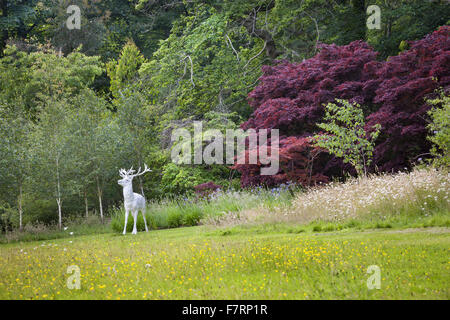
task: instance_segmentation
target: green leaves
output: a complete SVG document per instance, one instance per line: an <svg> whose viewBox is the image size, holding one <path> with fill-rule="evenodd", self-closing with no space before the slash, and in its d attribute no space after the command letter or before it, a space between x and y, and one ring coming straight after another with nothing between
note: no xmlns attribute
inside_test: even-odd
<svg viewBox="0 0 450 320"><path fill-rule="evenodd" d="M346 100L336 99L337 104L329 103L326 107L326 111L324 119L327 122L316 125L327 133L321 134L315 136L317 146L325 149L336 156L343 159L344 163L350 163L356 170L359 176L367 174L367 169L370 165L373 154L374 146L374 142L377 138L381 128L379 124L375 125L370 132L366 132L364 115L360 105L356 103L351 103Z"/></svg>
<svg viewBox="0 0 450 320"><path fill-rule="evenodd" d="M438 98L426 101L430 104L434 106L429 112L432 122L427 126L431 134L427 137L433 144L430 153L435 156L434 163L437 166L441 166L447 169L450 165L450 96L441 90Z"/></svg>
<svg viewBox="0 0 450 320"><path fill-rule="evenodd" d="M120 97L120 90L122 89L133 80L135 79L138 74L138 71L141 65L146 62L146 60L133 42L130 39L123 49L121 55L118 61L110 61L107 65L107 73L111 80L110 90L112 94L116 99Z"/></svg>
<svg viewBox="0 0 450 320"><path fill-rule="evenodd" d="M90 87L94 82L95 78L102 74L103 70L103 65L98 57L89 57L79 52L73 52L66 57L60 56L55 51L43 52L34 52L29 54L19 51L15 46L6 48L4 57L0 59L0 75L2 80L0 83L0 98L2 97L7 101L11 102L19 98L23 99L25 104L25 109L34 113L41 106L49 99L53 99L66 98L77 94L82 90Z"/></svg>
<svg viewBox="0 0 450 320"><path fill-rule="evenodd" d="M174 25L170 36L160 43L160 47L148 63L144 63L140 71L140 75L148 80L145 84L145 88L155 94L155 103L163 106L168 117L174 119L181 119L191 116L202 118L205 113L217 109L221 112L237 111L242 115L247 115L251 112L246 101L246 96L256 82L260 74L260 68L263 55L257 55L264 43L260 40L253 40L244 28L229 28L226 14L206 5L198 5L193 13L180 18Z"/></svg>

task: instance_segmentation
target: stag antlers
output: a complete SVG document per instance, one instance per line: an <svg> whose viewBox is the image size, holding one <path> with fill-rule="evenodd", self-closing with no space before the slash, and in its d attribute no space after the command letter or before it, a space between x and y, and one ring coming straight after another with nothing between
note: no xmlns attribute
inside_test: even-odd
<svg viewBox="0 0 450 320"><path fill-rule="evenodd" d="M147 172L151 172L152 170L149 169L145 163L144 162L144 166L145 166L143 171L141 171L141 167L140 166L137 173L134 173L135 171L132 166L129 170L127 170L123 169L123 168L119 170L119 175L123 178L127 177L132 178L142 175Z"/></svg>

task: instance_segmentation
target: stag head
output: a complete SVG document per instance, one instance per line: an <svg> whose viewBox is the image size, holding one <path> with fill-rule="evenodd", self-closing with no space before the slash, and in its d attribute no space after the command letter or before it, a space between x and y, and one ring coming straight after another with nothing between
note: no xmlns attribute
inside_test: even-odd
<svg viewBox="0 0 450 320"><path fill-rule="evenodd" d="M145 164L144 163L145 167L143 171L142 172L140 167L137 173L135 173L135 171L132 167L128 170L123 169L123 168L119 170L119 175L123 178L120 180L118 180L118 184L124 187L132 183L132 181L134 177L142 175L147 172L151 172L153 170L148 169L147 165Z"/></svg>

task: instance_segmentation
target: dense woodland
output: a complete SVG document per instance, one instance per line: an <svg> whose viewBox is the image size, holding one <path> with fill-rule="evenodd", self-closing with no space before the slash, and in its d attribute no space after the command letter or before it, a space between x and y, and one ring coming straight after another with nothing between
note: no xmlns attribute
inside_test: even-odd
<svg viewBox="0 0 450 320"><path fill-rule="evenodd" d="M223 187L242 188L261 185L271 187L290 182L306 186L342 179L358 173L353 166L337 155L315 145L312 138L323 131L317 124L324 121L326 104L343 98L360 105L368 132L380 126L374 145L372 163L365 168L371 173L406 170L444 154L440 165L448 166L448 136L440 135L449 124L448 95L450 88L450 5L448 1L398 0L182 0L39 0L0 0L0 227L3 232L38 220L50 224L69 217L96 215L106 217L110 208L123 202L121 188L117 183L119 169L148 165L153 171L135 181L134 189L151 199L182 195L194 191L195 186L210 182ZM192 122L202 120L204 129L280 129L280 173L274 176L259 176L260 165L177 165L171 161L171 132L178 127L192 130ZM69 30L66 25L68 5L81 7L81 29ZM381 29L368 29L366 7L377 4L381 9Z"/></svg>

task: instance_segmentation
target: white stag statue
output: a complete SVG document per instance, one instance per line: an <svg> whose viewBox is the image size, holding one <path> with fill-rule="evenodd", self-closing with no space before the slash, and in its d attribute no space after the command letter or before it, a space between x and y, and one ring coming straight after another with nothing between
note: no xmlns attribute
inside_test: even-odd
<svg viewBox="0 0 450 320"><path fill-rule="evenodd" d="M125 216L125 223L123 233L125 236L126 232L127 223L129 213L131 212L134 220L134 224L132 234L136 234L137 232L136 224L139 210L141 211L144 219L145 229L148 233L148 231L145 214L146 208L145 198L141 195L133 192L132 186L132 182L134 177L142 175L147 172L150 172L151 170L147 168L146 164L143 172L139 167L137 174L133 168L128 170L122 169L119 170L119 175L123 178L120 180L118 180L118 184L123 187L124 202Z"/></svg>

